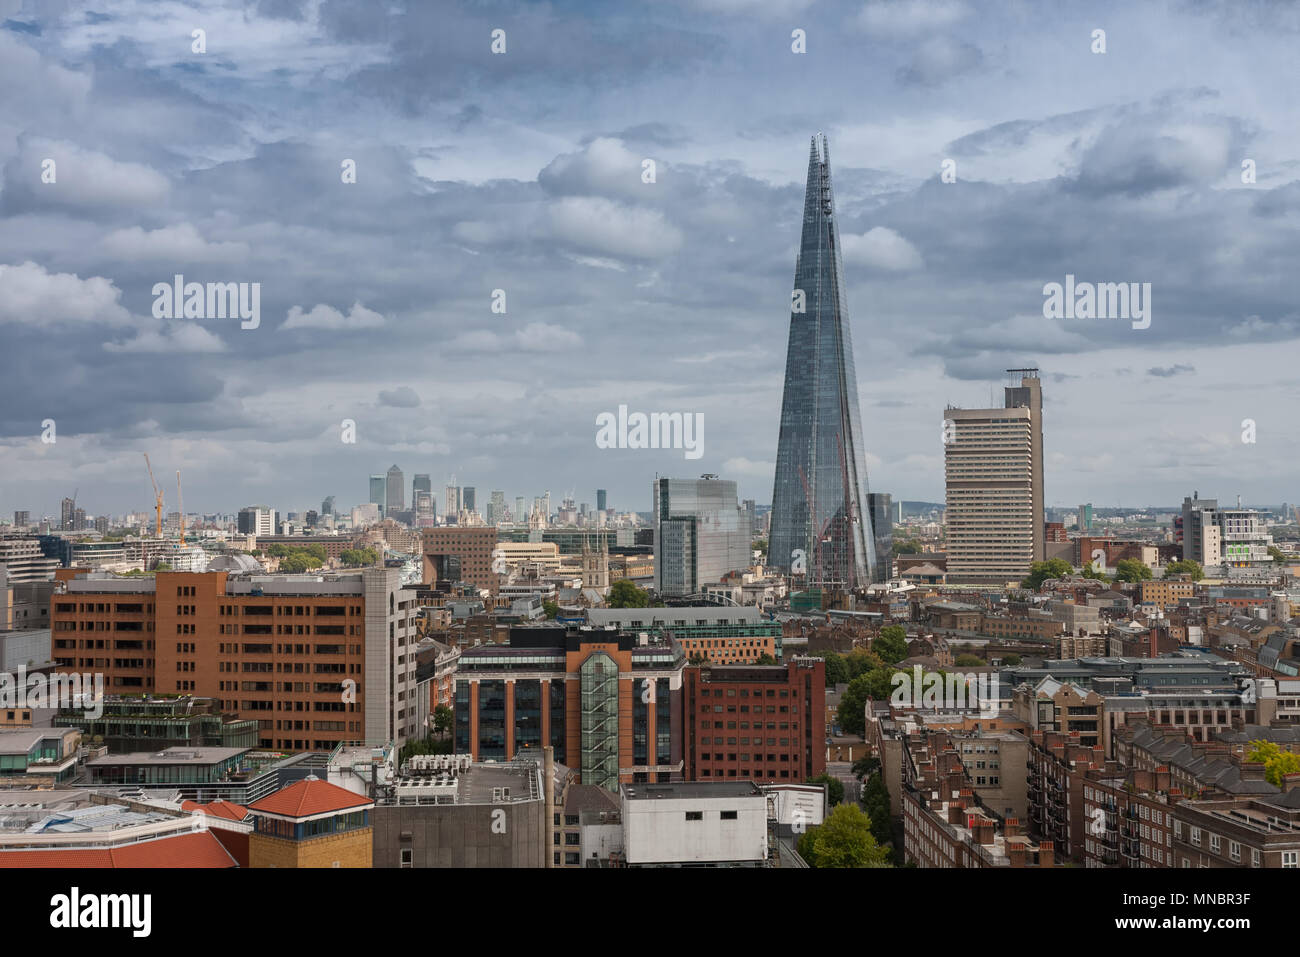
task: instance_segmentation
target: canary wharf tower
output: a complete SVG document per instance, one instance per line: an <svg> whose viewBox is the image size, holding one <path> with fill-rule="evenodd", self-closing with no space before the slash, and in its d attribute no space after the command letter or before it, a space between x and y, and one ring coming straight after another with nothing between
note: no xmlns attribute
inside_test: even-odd
<svg viewBox="0 0 1300 957"><path fill-rule="evenodd" d="M827 139L822 136L812 138L800 246L796 264L775 475L768 563L791 574L805 574L807 585L833 590L866 586L874 579L876 563L870 513L867 507L867 479L852 345L843 280L839 235L835 220Z"/></svg>

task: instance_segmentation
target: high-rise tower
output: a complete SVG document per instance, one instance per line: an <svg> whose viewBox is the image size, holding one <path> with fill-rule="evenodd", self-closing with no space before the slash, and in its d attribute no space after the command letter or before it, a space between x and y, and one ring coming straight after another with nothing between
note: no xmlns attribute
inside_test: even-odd
<svg viewBox="0 0 1300 957"><path fill-rule="evenodd" d="M842 271L840 244L834 210L827 139L812 138L801 237L792 296L784 391L776 464L769 555L770 564L787 572L805 573L807 584L843 590L871 583L877 561L870 513L866 507L867 481L853 353Z"/></svg>

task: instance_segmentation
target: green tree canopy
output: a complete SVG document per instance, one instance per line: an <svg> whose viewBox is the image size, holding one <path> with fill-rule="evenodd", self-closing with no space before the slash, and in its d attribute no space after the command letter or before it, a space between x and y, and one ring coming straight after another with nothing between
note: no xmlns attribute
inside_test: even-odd
<svg viewBox="0 0 1300 957"><path fill-rule="evenodd" d="M870 818L857 804L840 804L833 809L822 825L809 830L799 841L799 851L810 866L820 868L877 868L889 866L887 850L879 846L872 833Z"/></svg>
<svg viewBox="0 0 1300 957"><path fill-rule="evenodd" d="M1136 559L1121 559L1117 562L1115 580L1117 581L1135 583L1152 578L1152 571L1147 565Z"/></svg>
<svg viewBox="0 0 1300 957"><path fill-rule="evenodd" d="M892 552L895 557L904 554L922 554L922 544L918 539L895 540L892 545Z"/></svg>
<svg viewBox="0 0 1300 957"><path fill-rule="evenodd" d="M871 650L885 663L894 664L907 657L907 642L906 633L902 626L890 625L881 629L880 633L872 642Z"/></svg>
<svg viewBox="0 0 1300 957"><path fill-rule="evenodd" d="M967 653L958 655L954 660L954 665L964 667L978 667L986 664L985 660L976 655Z"/></svg>
<svg viewBox="0 0 1300 957"><path fill-rule="evenodd" d="M835 807L843 802L845 791L843 783L839 779L825 773L809 780L805 783L827 786L827 795L829 806Z"/></svg>
<svg viewBox="0 0 1300 957"><path fill-rule="evenodd" d="M1275 743L1263 740L1251 741L1251 750L1247 755L1245 760L1252 763L1263 763L1265 767L1265 777L1268 782L1279 788L1283 787L1285 775L1300 772L1300 755L1284 751Z"/></svg>
<svg viewBox="0 0 1300 957"><path fill-rule="evenodd" d="M1009 653L1001 656L1003 664L1009 666L1017 666L1021 664L1022 660L1021 656L1015 653Z"/></svg>
<svg viewBox="0 0 1300 957"><path fill-rule="evenodd" d="M446 705L440 704L435 709L433 715L433 727L436 734L445 735L453 729L454 714L451 708Z"/></svg>
<svg viewBox="0 0 1300 957"><path fill-rule="evenodd" d="M548 620L553 620L557 617L559 610L558 603L552 601L544 600L543 603L543 608L545 616Z"/></svg>
<svg viewBox="0 0 1300 957"><path fill-rule="evenodd" d="M1036 591L1048 579L1067 577L1073 573L1073 567L1063 559L1055 558L1042 562L1035 562L1031 564L1030 573L1021 583L1021 587Z"/></svg>
<svg viewBox="0 0 1300 957"><path fill-rule="evenodd" d="M1187 558L1187 560L1178 560L1168 563L1165 567L1165 578L1179 575L1188 575L1191 581L1199 581L1203 576L1203 568L1196 562Z"/></svg>
<svg viewBox="0 0 1300 957"><path fill-rule="evenodd" d="M649 606L649 595L647 591L640 588L629 579L623 578L613 582L606 600L609 608L643 608Z"/></svg>

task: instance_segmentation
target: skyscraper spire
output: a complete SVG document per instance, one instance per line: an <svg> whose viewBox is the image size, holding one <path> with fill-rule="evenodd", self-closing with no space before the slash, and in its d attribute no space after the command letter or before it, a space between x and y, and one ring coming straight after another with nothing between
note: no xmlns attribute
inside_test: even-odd
<svg viewBox="0 0 1300 957"><path fill-rule="evenodd" d="M855 371L829 165L829 145L824 135L812 136L801 239L792 296L786 371L776 465L769 563L790 573L805 572L808 584L843 589L864 586L875 578L876 560L870 513L866 506L867 482Z"/></svg>

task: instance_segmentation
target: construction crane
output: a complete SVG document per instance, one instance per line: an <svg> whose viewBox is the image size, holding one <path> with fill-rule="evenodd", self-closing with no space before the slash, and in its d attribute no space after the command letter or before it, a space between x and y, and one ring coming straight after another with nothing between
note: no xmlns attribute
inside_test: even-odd
<svg viewBox="0 0 1300 957"><path fill-rule="evenodd" d="M162 519L164 499L163 493L159 488L154 478L147 453L144 454L149 475L154 490L156 501L156 514L155 537L162 538Z"/></svg>
<svg viewBox="0 0 1300 957"><path fill-rule="evenodd" d="M176 471L178 500L178 512L180 539L180 546L185 546L185 532L183 506L181 491L181 473L179 469Z"/></svg>

